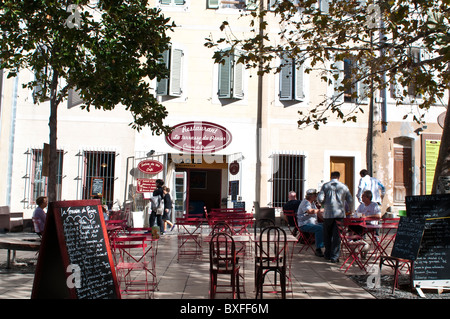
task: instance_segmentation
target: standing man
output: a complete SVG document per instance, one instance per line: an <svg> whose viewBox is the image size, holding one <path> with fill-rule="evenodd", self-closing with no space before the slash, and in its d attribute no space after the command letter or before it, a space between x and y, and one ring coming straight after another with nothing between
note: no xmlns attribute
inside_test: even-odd
<svg viewBox="0 0 450 319"><path fill-rule="evenodd" d="M370 176L368 170L364 169L360 171L361 180L360 178L357 195L357 198L360 203L363 203L362 199L362 195L365 190L371 190L373 198L372 200L380 205L381 205L383 199L385 194L385 188L383 184L376 178ZM381 191L381 196L379 195Z"/></svg>
<svg viewBox="0 0 450 319"><path fill-rule="evenodd" d="M325 251L324 254L325 259L335 263L339 261L340 247L341 242L340 239L336 220L342 220L346 214L346 203L348 206L350 211L353 211L353 200L350 191L346 185L339 181L340 173L336 171L331 173L331 181L324 184L319 192L318 199L324 209L324 214L323 231Z"/></svg>

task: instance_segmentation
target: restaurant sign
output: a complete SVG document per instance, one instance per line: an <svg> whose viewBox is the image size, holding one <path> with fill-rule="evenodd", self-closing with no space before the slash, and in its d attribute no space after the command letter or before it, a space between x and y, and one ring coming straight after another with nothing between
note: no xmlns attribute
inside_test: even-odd
<svg viewBox="0 0 450 319"><path fill-rule="evenodd" d="M156 174L162 171L164 167L164 166L161 162L154 160L144 160L140 162L139 162L137 166L138 169L142 172L148 174Z"/></svg>
<svg viewBox="0 0 450 319"><path fill-rule="evenodd" d="M153 192L156 188L156 179L137 179L136 192L139 193L148 193Z"/></svg>
<svg viewBox="0 0 450 319"><path fill-rule="evenodd" d="M179 124L174 126L172 132L166 136L166 142L174 148L186 153L213 153L227 147L231 142L231 134L228 130L221 126L210 122L194 121Z"/></svg>

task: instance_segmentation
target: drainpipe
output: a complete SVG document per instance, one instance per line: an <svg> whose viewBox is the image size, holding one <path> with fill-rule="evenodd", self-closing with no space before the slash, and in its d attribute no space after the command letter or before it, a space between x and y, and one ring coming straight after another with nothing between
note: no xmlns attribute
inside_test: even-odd
<svg viewBox="0 0 450 319"><path fill-rule="evenodd" d="M387 130L387 124L388 126L387 117L387 106L386 91L386 87L382 87L384 88L381 91L381 121L382 133L385 133ZM380 25L380 38L382 43L380 51L380 54L383 58L385 54L384 44L385 42L383 30L384 30L384 23L383 19L379 19L381 20ZM382 72L382 79L384 85L386 82L386 72Z"/></svg>
<svg viewBox="0 0 450 319"><path fill-rule="evenodd" d="M6 200L6 205L11 207L11 199L12 177L13 164L14 144L15 130L16 116L17 104L18 80L18 74L14 80L13 94L12 99L11 120L11 124L9 138L8 164L7 177Z"/></svg>

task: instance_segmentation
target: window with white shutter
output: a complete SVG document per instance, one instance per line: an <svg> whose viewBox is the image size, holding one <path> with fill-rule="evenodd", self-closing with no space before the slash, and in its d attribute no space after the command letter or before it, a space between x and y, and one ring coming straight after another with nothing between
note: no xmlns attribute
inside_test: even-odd
<svg viewBox="0 0 450 319"><path fill-rule="evenodd" d="M185 5L186 1L184 0L159 0L159 3L162 5L167 5L167 6L171 5L176 6Z"/></svg>
<svg viewBox="0 0 450 319"><path fill-rule="evenodd" d="M181 96L183 92L182 87L182 79L183 59L184 57L183 50L174 48L173 47L163 53L161 63L164 63L166 67L169 71L169 77L161 80L157 82L156 90L156 94L160 96L166 95L171 96Z"/></svg>
<svg viewBox="0 0 450 319"><path fill-rule="evenodd" d="M257 8L259 0L208 0L208 8L213 9L224 9L228 8L235 9L242 9L253 10Z"/></svg>
<svg viewBox="0 0 450 319"><path fill-rule="evenodd" d="M71 108L84 103L83 102L83 101L77 90L73 89L70 89L68 95L68 108Z"/></svg>
<svg viewBox="0 0 450 319"><path fill-rule="evenodd" d="M303 101L305 98L304 75L305 77L304 67L303 63L299 59L295 60L284 55L281 60L280 82L279 85L280 89L279 92L279 97L281 101L288 101L290 100Z"/></svg>
<svg viewBox="0 0 450 319"><path fill-rule="evenodd" d="M229 98L244 99L244 66L242 63L238 63L239 54L233 52L228 56L224 57L223 63L220 63L218 67L218 76L219 74L218 83L218 98Z"/></svg>

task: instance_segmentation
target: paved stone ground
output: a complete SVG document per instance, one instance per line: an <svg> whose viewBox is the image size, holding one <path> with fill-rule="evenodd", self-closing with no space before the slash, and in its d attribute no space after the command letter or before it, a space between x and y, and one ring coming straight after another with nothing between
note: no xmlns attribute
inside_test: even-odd
<svg viewBox="0 0 450 319"><path fill-rule="evenodd" d="M393 279L394 281L393 275L382 275L381 280L380 287L369 289L367 283L368 275L353 275L349 277L368 292L378 299L424 299L418 294L416 290L411 287L410 279L409 275L403 274L399 276L399 288L392 293ZM434 289L430 289L426 290L423 290L426 299L450 299L450 290L444 290L443 293L438 293L438 291Z"/></svg>

